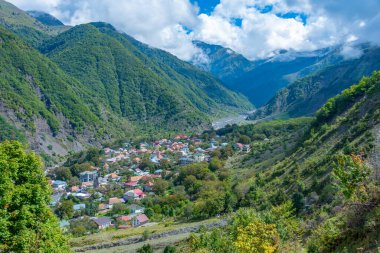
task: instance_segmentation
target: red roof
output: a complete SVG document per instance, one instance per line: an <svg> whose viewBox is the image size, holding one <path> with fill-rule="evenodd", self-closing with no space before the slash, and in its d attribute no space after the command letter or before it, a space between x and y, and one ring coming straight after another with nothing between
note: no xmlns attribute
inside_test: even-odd
<svg viewBox="0 0 380 253"><path fill-rule="evenodd" d="M117 220L128 221L132 220L131 219L131 217L126 215L121 216L117 217Z"/></svg>
<svg viewBox="0 0 380 253"><path fill-rule="evenodd" d="M138 189L134 189L133 191L136 195L141 196L139 195L143 195L145 194L141 191L143 190Z"/></svg>
<svg viewBox="0 0 380 253"><path fill-rule="evenodd" d="M128 186L133 187L137 185L137 182L126 182L125 185Z"/></svg>
<svg viewBox="0 0 380 253"><path fill-rule="evenodd" d="M142 223L150 221L149 220L149 219L145 214L141 214L136 217L139 222Z"/></svg>

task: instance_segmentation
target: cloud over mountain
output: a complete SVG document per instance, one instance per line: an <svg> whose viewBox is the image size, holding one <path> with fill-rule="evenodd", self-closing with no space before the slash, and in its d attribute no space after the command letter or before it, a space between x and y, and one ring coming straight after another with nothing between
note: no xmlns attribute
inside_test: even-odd
<svg viewBox="0 0 380 253"><path fill-rule="evenodd" d="M270 56L277 49L311 50L356 40L380 42L380 32L378 28L380 24L380 1L374 0L364 0L359 2L355 0L338 1L320 0L222 0L210 12L202 13L202 1L195 2L187 0L121 0L117 1L107 0L37 0L33 1L25 0L10 0L16 5L25 10L35 9L45 11L57 17L67 24L75 25L92 21L102 21L109 22L119 29L152 46L164 49L176 55L181 59L188 60L194 57L202 59L200 51L190 42L195 39L228 47L252 59Z"/></svg>

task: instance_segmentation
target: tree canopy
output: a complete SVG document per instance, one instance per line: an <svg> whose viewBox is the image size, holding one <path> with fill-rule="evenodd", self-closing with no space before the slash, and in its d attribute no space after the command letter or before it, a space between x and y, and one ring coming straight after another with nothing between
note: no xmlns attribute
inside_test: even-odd
<svg viewBox="0 0 380 253"><path fill-rule="evenodd" d="M66 239L62 234L57 220L49 206L51 190L42 170L42 163L39 157L32 153L26 153L21 143L14 141L7 141L0 144L0 182L0 247L6 252L70 252Z"/></svg>

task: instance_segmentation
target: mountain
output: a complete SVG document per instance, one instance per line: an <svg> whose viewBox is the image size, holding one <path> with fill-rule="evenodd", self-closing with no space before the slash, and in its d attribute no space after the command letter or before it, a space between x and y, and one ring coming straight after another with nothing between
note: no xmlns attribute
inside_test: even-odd
<svg viewBox="0 0 380 253"><path fill-rule="evenodd" d="M247 96L252 103L258 108L267 102L275 95L277 91L298 79L327 66L336 64L344 59L340 53L341 49L340 47L327 48L309 52L297 52L290 50L281 50L274 52L274 56L266 59L250 61L243 56L231 50L215 45L211 45L201 42L193 42L197 47L201 49L208 59L207 65L196 62L192 63L212 73L222 80L228 87Z"/></svg>
<svg viewBox="0 0 380 253"><path fill-rule="evenodd" d="M89 92L100 99L105 106L114 112L133 121L143 122L151 124L160 124L167 127L196 126L202 127L207 121L208 115L219 114L224 110L238 111L249 109L250 105L247 100L224 87L221 83L208 74L198 70L192 66L161 50L153 49L134 40L130 37L116 31L111 25L103 23L94 23L75 27L45 42L39 50L56 63L67 73L73 76L83 83ZM131 41L140 46L134 46Z"/></svg>
<svg viewBox="0 0 380 253"><path fill-rule="evenodd" d="M51 26L46 26L24 12L5 2L1 2L2 21L5 28L1 28L1 61L2 71L0 86L2 93L0 100L0 124L3 128L0 132L0 139L13 139L26 140L34 150L51 155L66 155L68 150L82 150L88 145L99 145L103 142L138 134L165 131L198 131L211 126L211 118L230 113L236 113L249 110L253 107L246 98L230 90L210 74L196 68L161 50L151 48L116 30L109 24L101 23L88 24L62 30L49 30ZM28 36L36 33L38 37ZM31 46L38 47L39 51Z"/></svg>
<svg viewBox="0 0 380 253"><path fill-rule="evenodd" d="M27 11L27 14L34 18L43 24L50 26L64 26L64 24L59 20L53 16L47 13L39 11Z"/></svg>
<svg viewBox="0 0 380 253"><path fill-rule="evenodd" d="M58 66L30 46L25 43L14 34L0 27L0 80L1 95L0 100L0 122L9 129L6 133L2 131L1 141L11 136L17 139L21 135L26 136L31 148L50 154L66 154L68 150L82 150L85 144L96 145L105 140L125 135L126 131L132 128L127 120L105 110L101 106L95 107L88 105L94 105L98 102L85 91L80 82L64 73Z"/></svg>
<svg viewBox="0 0 380 253"><path fill-rule="evenodd" d="M227 85L232 88L233 88L236 79L240 77L240 76L254 68L255 64L247 59L242 55L237 53L230 49L217 45L213 45L209 44L199 41L193 41L194 45L202 50L206 57L206 61L197 61L193 60L192 63L202 69L211 72L221 80Z"/></svg>
<svg viewBox="0 0 380 253"><path fill-rule="evenodd" d="M34 46L38 46L42 41L58 34L63 31L67 30L69 28L66 26L53 26L47 25L39 21L26 13L15 6L3 0L0 0L0 25L4 26L25 40L25 41Z"/></svg>
<svg viewBox="0 0 380 253"><path fill-rule="evenodd" d="M368 76L374 71L380 69L380 48L369 44L362 44L357 46L364 52L359 58L345 60L317 71L303 78L297 80L287 87L281 90L266 104L255 112L250 118L254 119L266 117L293 117L313 115L317 109L323 105L329 98L334 96L352 84L357 82L364 76Z"/></svg>
<svg viewBox="0 0 380 253"><path fill-rule="evenodd" d="M379 186L380 110L380 72L376 72L371 76L362 80L331 99L318 110L317 117L312 119L302 118L268 121L242 126L231 126L220 130L215 133L222 137L251 139L252 151L229 160L228 168L232 173L232 191L238 196L234 203L238 203L239 210L234 213L225 227L207 230L196 239L187 241L187 248L193 251L220 252L233 252L241 245L247 245L245 249L252 248L256 240L249 240L253 234L256 239L270 229L261 228L250 234L242 244L236 243L242 231L250 223L259 221L278 232L276 242L270 242L266 245L275 245L271 248L280 252L355 252L358 248L365 252L377 252L380 232L380 223L378 213L380 209ZM224 250L229 244L232 249Z"/></svg>

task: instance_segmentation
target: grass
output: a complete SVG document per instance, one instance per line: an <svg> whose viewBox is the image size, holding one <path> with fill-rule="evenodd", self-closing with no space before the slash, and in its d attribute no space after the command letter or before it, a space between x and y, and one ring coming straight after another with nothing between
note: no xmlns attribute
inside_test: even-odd
<svg viewBox="0 0 380 253"><path fill-rule="evenodd" d="M147 231L151 234L153 234L171 230L181 228L192 227L217 221L220 219L214 218L198 222L182 223L178 223L167 226L165 226L165 223L159 223L155 225L147 227L141 227L124 230L119 230L111 229L94 234L86 236L71 239L70 242L71 247L80 247L109 242L127 238L133 236L141 235L145 232L143 231Z"/></svg>

